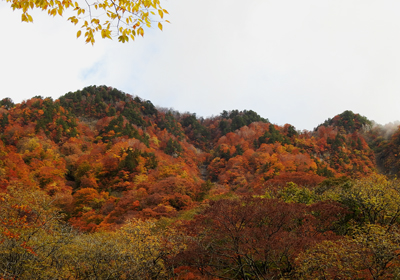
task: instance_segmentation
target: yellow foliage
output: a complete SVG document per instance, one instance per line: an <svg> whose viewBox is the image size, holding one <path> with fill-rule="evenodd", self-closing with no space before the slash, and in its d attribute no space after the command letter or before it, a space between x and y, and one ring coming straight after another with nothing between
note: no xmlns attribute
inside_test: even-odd
<svg viewBox="0 0 400 280"><path fill-rule="evenodd" d="M299 267L297 278L302 279L398 279L392 276L398 273L399 262L398 253L400 249L400 236L397 228L370 224L357 228L352 228L353 236L344 238L336 241L325 241L314 246L305 252L300 254L296 260Z"/></svg>
<svg viewBox="0 0 400 280"><path fill-rule="evenodd" d="M33 18L28 11L36 8L46 12L51 16L63 16L66 11L76 14L69 17L68 20L75 25L82 23L80 29L77 33L78 38L82 35L82 31L84 31L85 42L94 44L95 40L95 36L98 32L101 37L111 39L116 36L119 42L125 43L139 35L144 36L144 26L151 27L152 22L158 22L158 28L162 30L162 23L159 21L168 22L163 16L169 13L161 7L159 0L123 0L111 1L103 0L102 2L92 1L85 1L85 6L82 6L78 3L71 0L56 1L52 0L43 0L39 1L35 0L5 0L10 3L13 10L21 10L21 21L26 22L33 22ZM95 14L104 14L98 18ZM90 19L88 23L88 14Z"/></svg>
<svg viewBox="0 0 400 280"><path fill-rule="evenodd" d="M63 257L64 266L70 269L69 276L73 279L81 279L80 276L85 275L90 279L105 279L109 278L116 279L169 279L167 269L164 263L166 257L176 255L184 246L179 235L175 230L169 229L158 229L153 221L143 221L134 219L129 221L120 229L115 232L99 232L91 234L82 234L75 237L70 244L63 248Z"/></svg>
<svg viewBox="0 0 400 280"><path fill-rule="evenodd" d="M166 178L172 176L181 176L185 171L182 164L175 164L171 165L167 165L159 167L159 176L157 176L161 179L162 178Z"/></svg>
<svg viewBox="0 0 400 280"><path fill-rule="evenodd" d="M151 138L150 137L150 141L154 143L156 147L159 147L159 143L162 142L155 136Z"/></svg>
<svg viewBox="0 0 400 280"><path fill-rule="evenodd" d="M130 220L121 228L114 232L78 233L64 224L58 210L51 205L52 199L39 189L25 189L20 186L7 188L8 193L0 192L0 272L4 279L171 279L171 270L164 264L168 257L173 256L185 248L183 236L174 229L158 228L153 221ZM85 211L91 211L89 207Z"/></svg>
<svg viewBox="0 0 400 280"><path fill-rule="evenodd" d="M134 181L136 184L148 181L148 176L145 174L138 174L140 175L136 175L134 178Z"/></svg>

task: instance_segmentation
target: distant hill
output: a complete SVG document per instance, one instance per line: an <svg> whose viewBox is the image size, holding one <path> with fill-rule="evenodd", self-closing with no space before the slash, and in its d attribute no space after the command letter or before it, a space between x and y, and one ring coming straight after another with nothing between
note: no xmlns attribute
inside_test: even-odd
<svg viewBox="0 0 400 280"><path fill-rule="evenodd" d="M343 130L347 133L352 133L357 131L360 132L363 130L367 130L371 128L372 124L372 121L368 120L367 117L356 114L351 111L347 110L342 113L332 118L327 120L322 124L319 126L326 126L324 127L332 126Z"/></svg>

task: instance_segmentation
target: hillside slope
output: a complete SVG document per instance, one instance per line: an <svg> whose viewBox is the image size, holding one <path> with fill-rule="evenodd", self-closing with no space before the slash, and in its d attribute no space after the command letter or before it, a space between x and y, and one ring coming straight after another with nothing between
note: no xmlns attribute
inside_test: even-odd
<svg viewBox="0 0 400 280"><path fill-rule="evenodd" d="M375 156L372 148L377 147L379 141L370 147L366 140L373 138L370 130L371 122L366 118L348 111L325 122L312 132L300 132L288 123L282 126L271 123L253 111L223 111L219 116L205 119L192 114L156 108L151 102L105 86L91 86L75 92L68 93L56 100L49 98L36 97L14 105L10 99L3 99L0 103L0 136L1 142L0 183L2 188L15 181L38 187L57 200L67 219L74 227L89 231L116 228L130 218L175 217L183 210L191 209L199 205L206 199L229 193L245 194L250 193L263 194L267 187L281 187L290 182L310 187L314 187L325 179L344 176L359 178L376 172ZM392 173L399 172L400 166L397 162L399 132L394 135L381 153L384 158L384 167Z"/></svg>

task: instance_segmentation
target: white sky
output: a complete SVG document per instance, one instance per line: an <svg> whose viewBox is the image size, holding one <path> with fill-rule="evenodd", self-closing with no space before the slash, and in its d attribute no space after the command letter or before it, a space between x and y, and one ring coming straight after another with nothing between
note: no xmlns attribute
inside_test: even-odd
<svg viewBox="0 0 400 280"><path fill-rule="evenodd" d="M347 110L359 113L382 124L400 119L400 0L246 0L169 0L161 2L170 13L169 19L172 23L165 26L163 33L155 27L145 32L145 37L124 45L117 42L98 39L94 46L86 45L82 39L76 39L77 28L63 18L51 18L40 12L34 13L34 24L21 23L19 11L12 11L8 3L0 2L1 55L0 70L0 98L11 97L16 103L37 95L58 97L70 91L74 91L90 85L107 85L148 100L161 107L171 107L182 112L188 111L204 117L218 114L225 110L240 109L253 110L274 123L281 125L289 123L300 129L312 129L326 119Z"/></svg>

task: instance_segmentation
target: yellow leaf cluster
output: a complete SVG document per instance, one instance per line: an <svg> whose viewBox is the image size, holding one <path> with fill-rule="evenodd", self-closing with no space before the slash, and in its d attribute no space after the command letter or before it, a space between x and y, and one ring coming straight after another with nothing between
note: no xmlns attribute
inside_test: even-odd
<svg viewBox="0 0 400 280"><path fill-rule="evenodd" d="M161 7L159 0L123 0L111 1L103 0L103 2L91 1L85 1L84 7L77 2L69 0L5 0L10 3L13 10L22 10L21 19L24 22L33 22L33 17L27 12L36 8L46 12L51 16L63 16L66 11L74 14L67 19L75 25L82 23L81 27L77 33L77 39L84 33L85 42L94 44L95 40L95 35L98 34L103 38L111 39L116 36L119 42L125 43L131 39L134 40L136 36L144 36L144 27L150 28L154 22L158 22L158 28L163 31L163 26L162 22L170 22L164 19L165 15L169 13ZM103 16L96 16L100 14Z"/></svg>
<svg viewBox="0 0 400 280"><path fill-rule="evenodd" d="M166 229L158 227L154 221L145 221L134 219L129 221L121 228L113 232L80 233L73 230L62 221L62 217L57 209L51 205L53 199L47 196L39 189L25 189L21 186L7 187L7 193L0 192L0 270L5 279L150 279L170 279L170 272L165 263L169 256L173 256L185 248L183 236L173 228ZM88 207L87 211L92 210Z"/></svg>

